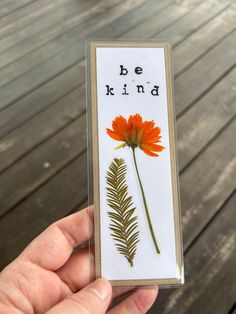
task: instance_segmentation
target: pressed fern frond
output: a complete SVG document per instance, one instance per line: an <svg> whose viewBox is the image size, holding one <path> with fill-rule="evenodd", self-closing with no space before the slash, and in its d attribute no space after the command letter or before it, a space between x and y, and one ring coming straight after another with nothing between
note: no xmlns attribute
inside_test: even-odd
<svg viewBox="0 0 236 314"><path fill-rule="evenodd" d="M115 244L119 253L125 256L131 267L133 266L133 262L139 240L139 232L137 228L138 224L137 220L137 216L133 216L136 208L133 206L132 197L128 195L128 187L126 183L126 177L127 167L125 163L124 159L115 158L111 163L107 172L107 199L108 205L114 210L108 212L109 217L111 221L109 226L111 231L112 231L111 235L115 241Z"/></svg>

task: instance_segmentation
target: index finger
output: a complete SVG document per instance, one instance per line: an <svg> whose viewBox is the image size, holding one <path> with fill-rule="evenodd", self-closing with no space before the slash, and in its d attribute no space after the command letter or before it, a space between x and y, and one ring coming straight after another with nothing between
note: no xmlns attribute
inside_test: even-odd
<svg viewBox="0 0 236 314"><path fill-rule="evenodd" d="M18 258L25 258L45 269L51 270L55 271L64 265L71 255L75 247L91 238L93 231L93 212L92 208L88 207L76 213L57 221L51 225L29 244L29 245Z"/></svg>

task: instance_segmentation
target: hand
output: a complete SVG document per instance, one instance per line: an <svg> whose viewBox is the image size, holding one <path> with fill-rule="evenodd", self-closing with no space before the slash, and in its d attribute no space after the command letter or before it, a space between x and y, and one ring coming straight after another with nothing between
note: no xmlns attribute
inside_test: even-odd
<svg viewBox="0 0 236 314"><path fill-rule="evenodd" d="M22 252L20 256L3 270L0 274L0 313L9 314L31 313L66 314L100 314L104 313L113 314L141 314L146 312L152 305L157 295L157 288L153 287L136 289L125 299L119 304L108 310L110 302L116 297L127 291L127 290L119 288L113 290L108 280L102 279L98 279L92 282L94 273L91 280L91 269L95 272L91 266L91 258L87 247L73 253L74 248L83 243L92 237L93 229L93 213L91 209L87 208L77 213L60 220L50 226L40 235Z"/></svg>

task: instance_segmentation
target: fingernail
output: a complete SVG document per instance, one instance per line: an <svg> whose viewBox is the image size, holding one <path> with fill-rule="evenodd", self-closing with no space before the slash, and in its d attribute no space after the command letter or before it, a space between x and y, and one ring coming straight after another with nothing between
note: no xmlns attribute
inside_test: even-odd
<svg viewBox="0 0 236 314"><path fill-rule="evenodd" d="M109 289L108 285L104 280L98 279L89 287L89 290L95 294L99 299L103 301L104 300L108 297L109 293Z"/></svg>

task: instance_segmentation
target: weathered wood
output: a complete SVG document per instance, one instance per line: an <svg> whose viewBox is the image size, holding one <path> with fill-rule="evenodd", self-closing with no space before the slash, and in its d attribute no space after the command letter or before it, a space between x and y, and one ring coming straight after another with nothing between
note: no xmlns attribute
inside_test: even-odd
<svg viewBox="0 0 236 314"><path fill-rule="evenodd" d="M0 105L0 110L12 104L13 102L22 97L45 82L53 78L70 67L78 63L84 56L84 47L81 43L81 39L83 42L91 33L93 31L110 23L122 15L127 9L132 7L132 2L124 2L123 6L115 7L110 8L109 15L101 13L101 15L97 16L98 21L92 19L83 25L83 31L79 32L75 29L64 37L61 36L57 42L57 46L52 48L54 49L56 54L61 48L63 51L55 56L50 58L45 62L23 76L11 82L0 89L0 91L3 100ZM135 25L139 22L135 18L132 20L129 15L129 22ZM108 17L105 20L103 15ZM45 53L49 54L49 50ZM66 46L68 48L64 50Z"/></svg>
<svg viewBox="0 0 236 314"><path fill-rule="evenodd" d="M45 185L38 189L35 193L28 197L26 201L21 203L18 207L20 211L14 211L9 215L7 215L8 223L0 227L0 233L5 235L0 239L1 243L1 251L0 268L4 267L10 260L14 259L31 240L51 223L72 211L78 208L79 204L85 200L87 196L87 182L86 161L86 154L82 154L82 156L76 159L65 168L63 169ZM14 232L14 238L9 236ZM23 225L25 228L18 228Z"/></svg>
<svg viewBox="0 0 236 314"><path fill-rule="evenodd" d="M4 60L4 55L0 55L0 62L5 65L0 72L0 86L2 86L17 78L21 76L35 67L39 65L50 57L50 53L58 54L59 47L54 47L53 42L48 46L44 46L44 44L51 40L49 39L58 38L54 40L60 43L64 37L68 39L68 34L64 35L63 34L77 26L85 22L88 18L93 19L96 14L100 14L109 8L103 0L90 9L80 12L80 14L76 14L69 19L64 20L56 26L46 30L46 32L41 32L34 37L30 37L27 41L26 39L22 44L17 45L17 49L12 49L8 50L5 54L8 61ZM17 58L21 58L6 66L6 63L12 61L12 58ZM114 6L114 4L122 0L114 0L113 2L109 2L110 6ZM68 47L66 42L63 48L62 47L59 49L67 49ZM33 50L32 54L28 54L28 53ZM71 36L71 40L73 40L73 36ZM78 51L78 53L78 59L80 56ZM26 56L24 57L21 56L26 54ZM82 49L80 52L83 53ZM63 35L63 37L58 37ZM63 45L63 41L61 44Z"/></svg>
<svg viewBox="0 0 236 314"><path fill-rule="evenodd" d="M15 49L11 49L0 56L0 63L4 64L5 67L0 71L0 86L5 84L27 72L52 56L57 54L61 51L65 50L76 43L81 43L73 47L75 53L72 60L68 59L68 67L72 64L84 57L84 49L81 41L83 42L87 39L91 32L94 32L93 37L97 36L100 37L100 33L96 35L100 26L109 22L105 18L109 13L110 22L133 9L144 2L144 0L123 2L118 6L115 6L110 13L107 1L98 5L101 6L82 14L81 19L77 16L73 19L69 19L61 26L59 25L45 33L40 34L25 41ZM145 4L132 11L129 15L125 15L122 19L126 18L127 19L126 23L120 21L116 21L116 27L113 32L115 37L115 32L119 33L123 31L122 25L130 26L134 26L139 22L140 18L144 18L146 14L150 14L150 12L146 12L149 7ZM72 27L72 30L50 42L45 46L40 46L51 38L52 34L55 37L58 32L67 31L65 30ZM34 49L40 47L39 49L35 50L29 55L26 56L7 66L5 65ZM89 12L90 20L86 24L79 27L75 27L76 24L80 24L87 19L87 15ZM106 32L110 31L110 28L102 28L101 34L106 34ZM109 5L117 3L119 1L115 0L113 1L109 1ZM157 6L157 9L167 1L166 0ZM149 0L149 6L151 4Z"/></svg>
<svg viewBox="0 0 236 314"><path fill-rule="evenodd" d="M38 64L42 62L52 56L58 54L59 51L68 49L68 47L75 44L75 42L70 42L76 32L79 37L81 32L82 32L84 28L83 24L88 23L87 27L93 23L89 23L89 19L95 18L96 15L99 22L99 17L102 18L101 14L104 13L111 8L119 4L122 6L124 5L122 0L112 0L107 4L103 1L99 2L98 4L91 7L86 8L87 6L83 5L85 10L81 10L76 14L69 19L61 21L60 25L56 25L52 27L38 33L37 36L33 37L32 36L20 43L14 47L8 49L5 53L3 52L0 56L0 66L5 68L12 63L17 60L16 64L20 61L20 65L24 59L22 60L18 60L27 54L26 59L28 58L30 62L29 66L27 70L34 67ZM59 44L63 42L68 43L62 48ZM55 47L59 50L56 50L54 47L57 42L59 46ZM69 37L67 42L65 42L67 37ZM32 51L32 56L28 54ZM40 48L37 51L36 48ZM71 31L73 33L70 35ZM77 38L81 39L80 37ZM48 45L46 44L51 43Z"/></svg>
<svg viewBox="0 0 236 314"><path fill-rule="evenodd" d="M148 14L146 0L132 0L127 3L121 0L112 0L108 2L103 1L92 8L80 16L73 16L75 17L65 22L60 26L56 26L46 32L40 32L36 38L30 38L17 46L17 49L9 49L7 54L1 54L0 66L5 65L4 66L22 57L32 51L38 55L33 54L35 62L37 57L41 60L44 51L48 53L48 58L54 55L58 54L58 52L68 49L72 45L78 44L76 41L86 40L90 34L94 35L99 29L104 27L109 23L111 23L120 18L124 18L126 13L130 11L130 25L134 23L135 19L145 18L145 14ZM143 11L143 15L137 14L135 8L137 7L138 12ZM34 49L40 48L38 52ZM128 30L129 29L129 25L126 25ZM118 26L117 31L121 30ZM149 3L154 0L148 0ZM103 31L107 31L105 27Z"/></svg>
<svg viewBox="0 0 236 314"><path fill-rule="evenodd" d="M164 28L170 25L188 13L202 2L202 0L192 0L185 2L173 2L168 6L159 11L157 15L153 15L135 28L130 31L123 36L123 38L129 38L134 39L138 34L138 38L142 39L153 37L157 32L161 32Z"/></svg>
<svg viewBox="0 0 236 314"><path fill-rule="evenodd" d="M181 75L175 82L175 93L176 113L178 117L181 114L200 97L205 93L226 73L235 65L236 61L234 48L236 39L236 30L211 51L196 63L188 70ZM176 64L178 67L177 59Z"/></svg>
<svg viewBox="0 0 236 314"><path fill-rule="evenodd" d="M156 303L148 313L150 314L155 313L170 314L174 313L183 314L193 314L202 313L206 314L219 313L228 313L229 307L235 302L236 280L235 282L236 272L235 268L236 260L235 248L236 244L236 233L235 229L236 219L235 214L236 194L234 194L197 241L193 247L187 253L185 259L185 265L186 283L182 288L170 291L161 291Z"/></svg>
<svg viewBox="0 0 236 314"><path fill-rule="evenodd" d="M85 103L85 92L83 87L74 91L73 91L54 105L53 105L45 112L40 113L18 129L9 134L9 136L5 138L6 140L2 141L0 145L0 153L2 158L2 162L0 167L0 171L14 163L21 157L33 150L36 146L43 142L55 133L55 130L59 130L67 125L85 111L86 104ZM80 99L80 105L78 105L78 99ZM29 131L30 133L30 137L28 137ZM24 150L22 150L22 146L24 146Z"/></svg>
<svg viewBox="0 0 236 314"><path fill-rule="evenodd" d="M50 30L53 26L60 25L65 20L73 18L74 15L79 15L78 13L82 14L85 9L91 8L94 4L94 0L89 0L85 2L76 0L71 0L66 3L64 7L59 7L55 6L55 10L49 15L44 15L41 19L37 19L34 23L27 26L5 37L0 39L0 53L8 49L13 46L16 46L18 43L23 41L32 36L38 36L38 33L44 30ZM47 31L45 32L47 35Z"/></svg>
<svg viewBox="0 0 236 314"><path fill-rule="evenodd" d="M52 104L57 101L64 96L66 97L69 93L84 82L84 68L78 65L69 69L58 76L37 89L36 91L28 95L16 103L18 104L14 106L11 106L5 110L0 113L0 138L7 134L12 130L19 126L33 116ZM82 100L78 99L79 104Z"/></svg>
<svg viewBox="0 0 236 314"><path fill-rule="evenodd" d="M236 10L233 10L230 6L230 8L223 12L214 19L205 25L205 26L188 38L188 40L184 42L177 47L173 53L173 57L176 63L174 63L174 73L176 77L182 73L188 68L195 62L201 58L206 52L214 47L217 43L225 38L231 31L235 29L235 23L234 23L236 16Z"/></svg>
<svg viewBox="0 0 236 314"><path fill-rule="evenodd" d="M1 185L0 195L1 203L0 216L6 213L6 209L16 205L16 199L19 202L48 180L52 176L72 160L86 149L86 118L84 113L79 119L74 122L70 123L68 127L59 132L45 143L37 148L23 159L17 163L17 167L11 167L8 172L1 176L1 181L6 183ZM47 119L48 125L54 124L59 126L62 122L61 119L72 121L78 116L80 110L75 108L68 117L68 112L58 117L52 114L48 116L42 116L42 118ZM41 133L46 133L45 136L50 132L50 127L45 128L40 120ZM76 92L71 100L75 103L79 95ZM38 135L33 133L30 138L31 142ZM37 143L37 139L35 139L35 146ZM32 181L32 173L34 178ZM9 190L9 185L12 188ZM64 106L64 112L66 107Z"/></svg>
<svg viewBox="0 0 236 314"><path fill-rule="evenodd" d="M8 3L4 3L3 6L0 7L0 18L1 18L8 15L13 12L21 8L26 6L28 4L35 1L35 0L19 0L17 1L8 1Z"/></svg>
<svg viewBox="0 0 236 314"><path fill-rule="evenodd" d="M13 81L0 89L1 94L2 94L5 101L1 104L0 108L4 108L9 105L15 101L20 97L23 97L26 93L35 88L38 84L42 84L45 80L49 80L62 71L71 66L80 60L84 54L81 44L75 46L68 51L66 50L52 58L49 59L39 67L34 68L34 69L22 77ZM66 43L62 41L61 45L63 50ZM30 84L25 84L26 80L32 83ZM85 35L88 30L85 26ZM67 35L66 44L69 37ZM204 46L200 45L203 50ZM186 62L189 61L186 57ZM78 36L77 33L73 35ZM181 44L178 48L183 46ZM98 27L96 23L94 24ZM96 35L100 34L98 32ZM74 36L72 40L74 41ZM36 60L39 59L35 57ZM179 49L182 51L182 48ZM34 80L31 78L34 77ZM47 71L45 70L47 67Z"/></svg>
<svg viewBox="0 0 236 314"><path fill-rule="evenodd" d="M32 3L20 9L5 17L1 18L0 25L0 38L1 38L19 30L20 29L32 23L43 16L49 14L55 10L55 7L60 8L58 7L62 6L71 0L58 0L54 2L47 0L41 0L39 1L31 1ZM19 1L14 1L14 3L19 3Z"/></svg>
<svg viewBox="0 0 236 314"><path fill-rule="evenodd" d="M62 90L66 95L66 89L70 90L71 84L73 87L76 80L76 74L74 75L75 70L72 68L63 73L53 80L48 82L42 87L38 89L33 93L19 101L18 101L16 106L7 108L6 110L0 113L0 137L7 133L11 128L15 128L32 114L51 103L51 98L58 94L62 95ZM167 29L169 37L162 35L166 32L160 34L160 38L168 38L174 46L177 41L183 41L188 36L190 32L199 27L199 23L201 23L201 16L198 18L194 15L202 13L202 10L207 10L209 18L216 12L213 10L220 10L223 6L222 4L218 5L214 2L213 9L205 4L193 11L194 17L191 13L171 26ZM11 66L7 67L11 72L5 71L3 69L0 73L0 84L10 78L10 73L13 75L17 75L18 69L21 70L21 66L19 66L19 62ZM22 65L28 64L28 60L26 57ZM31 102L37 103L38 104L32 107ZM72 74L70 79L67 75L71 72ZM38 101L40 94L42 98L42 101ZM121 25L116 23L117 27L121 27ZM120 24L125 25L125 21ZM56 82L58 82L58 87L56 87ZM47 98L42 96L47 95ZM64 77L64 82L63 81L63 75ZM206 2L212 4L211 2Z"/></svg>
<svg viewBox="0 0 236 314"><path fill-rule="evenodd" d="M197 7L188 14L184 16L175 23L171 25L160 33L156 32L152 38L158 40L168 40L172 45L174 47L178 45L199 28L203 26L211 20L220 13L224 11L227 6L227 3L212 1L211 0L201 4L201 5Z"/></svg>
<svg viewBox="0 0 236 314"><path fill-rule="evenodd" d="M182 170L209 142L236 114L236 88L235 84L236 78L236 70L235 68L224 78L194 106L177 120L177 125L179 164L179 169Z"/></svg>
<svg viewBox="0 0 236 314"><path fill-rule="evenodd" d="M228 126L202 153L183 173L180 178L181 195L182 203L182 221L184 240L184 247L187 248L199 232L219 209L235 188L236 166L236 148L234 135L236 131L236 119L234 119Z"/></svg>

